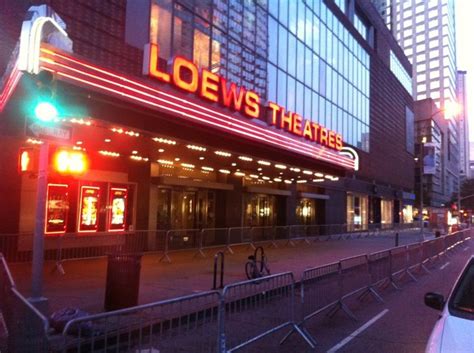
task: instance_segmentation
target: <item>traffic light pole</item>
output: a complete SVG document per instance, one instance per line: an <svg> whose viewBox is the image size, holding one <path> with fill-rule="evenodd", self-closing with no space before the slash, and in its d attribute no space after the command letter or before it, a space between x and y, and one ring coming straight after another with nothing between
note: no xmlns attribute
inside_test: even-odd
<svg viewBox="0 0 474 353"><path fill-rule="evenodd" d="M39 163L37 183L36 209L33 247L32 272L32 277L31 298L28 300L40 310L40 311L45 312L47 308L47 299L42 295L43 291L43 276L44 254L44 233L45 225L46 203L47 186L48 166L49 143L44 140L40 148Z"/></svg>

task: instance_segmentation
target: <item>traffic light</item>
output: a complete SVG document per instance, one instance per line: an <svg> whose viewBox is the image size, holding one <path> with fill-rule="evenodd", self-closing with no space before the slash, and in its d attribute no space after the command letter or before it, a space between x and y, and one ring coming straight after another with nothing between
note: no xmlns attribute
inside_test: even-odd
<svg viewBox="0 0 474 353"><path fill-rule="evenodd" d="M18 161L18 172L21 174L36 173L38 169L38 150L33 148L20 148L19 152Z"/></svg>
<svg viewBox="0 0 474 353"><path fill-rule="evenodd" d="M58 110L55 99L55 86L54 77L52 73L48 71L42 70L36 77L36 103L34 109L34 117L39 120L46 123L53 122L57 119L59 115Z"/></svg>
<svg viewBox="0 0 474 353"><path fill-rule="evenodd" d="M66 149L58 149L53 156L53 169L57 172L61 174L76 175L80 175L85 173L88 169L89 165L89 161L88 157L85 152Z"/></svg>

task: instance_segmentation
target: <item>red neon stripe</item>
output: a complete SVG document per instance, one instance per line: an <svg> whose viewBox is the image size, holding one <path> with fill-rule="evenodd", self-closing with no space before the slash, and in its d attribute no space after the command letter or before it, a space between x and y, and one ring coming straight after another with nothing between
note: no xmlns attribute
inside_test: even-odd
<svg viewBox="0 0 474 353"><path fill-rule="evenodd" d="M221 115L227 119L236 121L240 124L244 125L245 124L251 127L252 131L258 127L253 124L246 123L241 120L232 117L212 110L186 100L158 90L122 76L114 74L83 62L74 58L47 50L43 49L43 51L86 67L104 74L124 81L143 88L158 94L167 96L167 97L178 100L186 104L192 105L199 109L206 110L214 114ZM311 146L303 142L298 141L293 138L265 129L260 129L266 138L269 134L273 135L280 143L282 138L288 140L288 142L294 145L295 143L302 148L316 148L315 146ZM329 150L322 146L317 148L319 157L324 153L332 160L336 157L336 161L340 161L340 156L333 153ZM112 82L108 79L101 78L91 74L87 74L96 78L118 86L123 88L132 90L140 94L148 95L145 93L119 83ZM354 168L354 163L343 163L351 168ZM159 99L155 96L150 96L155 99ZM62 66L64 67L71 68L72 67ZM348 161L352 161L349 158Z"/></svg>
<svg viewBox="0 0 474 353"><path fill-rule="evenodd" d="M3 88L3 90L1 94L0 95L0 112L3 111L4 107L5 107L8 100L12 94L21 77L22 73L17 69L17 64L16 62L12 71Z"/></svg>
<svg viewBox="0 0 474 353"><path fill-rule="evenodd" d="M163 101L163 103L179 107L181 110L172 109L135 96L98 84L63 73L61 75L77 81L103 89L113 93L157 107L172 111L183 116L235 132L242 135L274 144L280 146L284 144L286 148L299 153L314 157L353 169L354 165L353 160L338 155L322 146L312 146L289 137L269 130L258 127L258 126L212 110L147 86L133 81L124 77L113 74L106 71L81 62L75 59L51 52L54 55L76 63L107 75L146 89L155 93L166 96L174 100L177 100L187 105L195 106L201 110L208 111L221 116L231 121L223 121L217 117L188 107L184 107L180 104L174 103L136 89L132 87L76 69L66 65L55 62L46 61L45 64L61 66L66 69L74 71L80 74L85 75L100 81L104 81L109 84L117 86L122 89L129 90L141 95L147 96L155 100ZM183 112L182 109L188 110L194 113L202 115L208 118L220 121L220 124ZM232 126L236 125L232 121L236 121L241 129L233 129L226 125ZM251 133L240 130L242 129L250 131ZM282 139L287 140L287 142L283 143ZM273 141L267 141L270 137ZM221 126L223 122L226 126Z"/></svg>
<svg viewBox="0 0 474 353"><path fill-rule="evenodd" d="M182 99L135 82L124 77L109 73L104 70L97 68L87 64L84 64L79 61L74 59L70 59L71 61L95 70L131 83L159 94L163 94L173 99L179 100L186 104L194 105L200 109L207 110L225 117L230 120L231 119L236 121L241 125L246 124L251 127L252 133L255 133L254 129L258 129L255 125L246 123L242 121L197 105ZM349 167L350 168L354 168L354 164L351 159L341 158L341 155L335 155L324 147L320 147L314 151L321 158L325 153L326 157L324 160L333 161L340 165ZM68 66L57 63L53 63L97 79L121 87L119 88L128 89L136 92L139 94L150 96L151 98L161 100L161 99L155 96L151 96L143 92L124 85L81 71ZM281 138L285 138L293 145L299 145L300 148L309 148L316 149L315 147L295 140L286 136L264 129L262 132L267 139L269 133L277 136L279 144L281 143ZM69 60L68 57L51 52L52 54ZM167 100L166 103L173 104ZM310 153L311 158L315 156ZM180 104L178 108L183 108ZM225 124L230 124L226 120ZM122 92L116 92L122 95ZM150 102L144 101L146 104ZM296 152L300 152L299 148ZM133 99L135 97L129 97ZM211 116L210 118L216 118ZM199 112L201 114L205 113Z"/></svg>
<svg viewBox="0 0 474 353"><path fill-rule="evenodd" d="M61 75L80 82L100 88L129 98L135 100L164 109L165 109L186 117L196 119L205 123L209 124L248 136L254 138L256 138L265 142L270 142L263 137L258 136L244 132L240 130L232 129L227 126L223 126L205 119L199 118L193 115L188 114L180 110L173 109L156 103L151 102L147 100L122 92L113 89L108 87L85 80L62 72L57 73ZM353 166L347 163L342 159L336 159L335 163L342 166L347 166L353 169ZM294 148L288 145L287 148L299 153L303 153L300 149ZM314 158L314 154L309 151L304 154ZM280 146L280 143L276 143L273 142L271 143ZM323 151L319 151L318 155L321 155ZM321 159L328 159L323 157L322 155ZM331 157L331 161L333 160Z"/></svg>
<svg viewBox="0 0 474 353"><path fill-rule="evenodd" d="M68 78L72 80L84 83L125 97L150 105L167 110L174 113L196 120L206 123L206 124L215 126L219 128L224 129L259 140L276 145L281 147L281 144L268 140L261 136L251 134L241 130L237 130L227 126L223 126L217 123L198 117L198 116L189 114L179 110L156 103L125 93L113 89L99 84L95 83L58 71L57 74ZM299 149L291 146L286 146L287 149L303 154L307 155L314 158L314 153L310 152L303 152ZM354 167L341 159L339 160L334 160L333 163L351 168ZM321 159L328 160L324 156L320 156ZM319 151L319 154L324 151Z"/></svg>

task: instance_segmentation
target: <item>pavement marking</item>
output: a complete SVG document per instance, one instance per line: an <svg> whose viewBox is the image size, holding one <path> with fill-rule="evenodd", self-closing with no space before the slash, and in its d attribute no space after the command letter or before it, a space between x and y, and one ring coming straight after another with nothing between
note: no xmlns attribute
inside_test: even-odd
<svg viewBox="0 0 474 353"><path fill-rule="evenodd" d="M447 267L450 263L451 262L448 262L446 263L440 267L440 270L442 270Z"/></svg>
<svg viewBox="0 0 474 353"><path fill-rule="evenodd" d="M367 322L344 339L327 351L327 353L333 353L335 352L344 346L362 332L368 328L378 320L384 316L389 310L390 309L384 309L384 310Z"/></svg>

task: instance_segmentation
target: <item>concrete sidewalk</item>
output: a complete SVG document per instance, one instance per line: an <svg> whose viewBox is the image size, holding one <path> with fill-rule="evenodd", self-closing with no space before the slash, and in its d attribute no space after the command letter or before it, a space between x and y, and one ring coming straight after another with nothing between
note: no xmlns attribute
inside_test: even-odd
<svg viewBox="0 0 474 353"><path fill-rule="evenodd" d="M207 290L211 289L213 277L213 256L220 248L206 250L207 258L194 257L195 251L179 251L170 254L172 264L158 262L162 253L143 255L142 262L139 303L142 304ZM89 312L103 312L107 263L106 258L84 260L72 260L64 262L65 276L51 271L55 268L54 262L46 262L44 270L44 294L49 300L50 312L66 307L77 307ZM292 270L298 282L304 269L331 263L347 257L374 252L394 247L395 241L393 234L374 237L357 239L320 241L309 245L303 242L299 243L294 247L287 246L282 241L277 249L264 246L270 269L273 274ZM253 254L253 250L246 246L233 247L235 254L225 254L225 284L246 280L244 267L247 260L247 256ZM31 263L26 263L9 264L13 275L19 289L27 298L30 294L31 274ZM400 233L400 246L419 241L419 232ZM428 239L434 238L431 233L424 237Z"/></svg>

